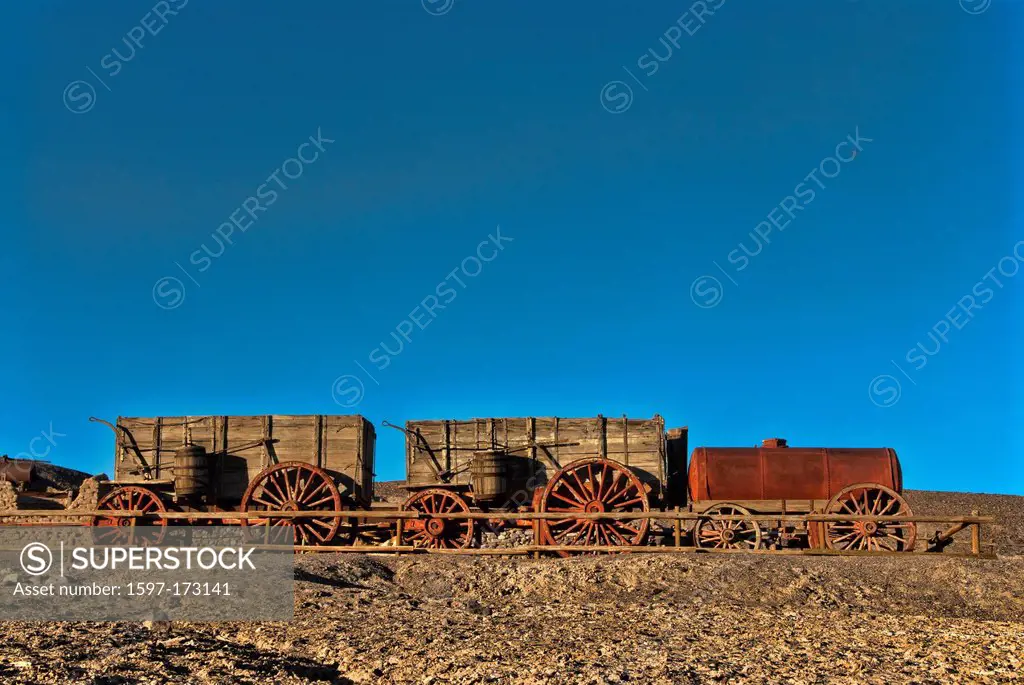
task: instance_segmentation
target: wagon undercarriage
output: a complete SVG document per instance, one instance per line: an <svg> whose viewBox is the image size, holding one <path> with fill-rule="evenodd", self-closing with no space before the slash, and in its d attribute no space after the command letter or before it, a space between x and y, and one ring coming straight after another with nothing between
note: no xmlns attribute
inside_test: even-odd
<svg viewBox="0 0 1024 685"><path fill-rule="evenodd" d="M964 517L915 516L902 496L881 485L861 484L849 487L816 510L800 512L814 502L759 502L715 503L698 509L655 510L649 506L645 492L629 474L599 459L579 461L535 496L536 506L526 511L479 511L460 492L442 488L419 489L400 508L346 509L332 484L312 466L287 462L269 469L251 484L239 512L188 512L168 510L156 494L138 485L120 486L104 497L92 517L81 511L81 524L116 528L121 537L142 526L218 524L293 528L296 549L309 551L408 552L441 552L479 554L556 554L564 557L582 553L670 551L835 554L941 552L958 532L969 530L971 554L982 554L979 526L992 520L975 514ZM486 534L522 530L520 545L495 548L483 543ZM925 544L917 545L918 524L946 525ZM785 513L762 511L781 508Z"/></svg>

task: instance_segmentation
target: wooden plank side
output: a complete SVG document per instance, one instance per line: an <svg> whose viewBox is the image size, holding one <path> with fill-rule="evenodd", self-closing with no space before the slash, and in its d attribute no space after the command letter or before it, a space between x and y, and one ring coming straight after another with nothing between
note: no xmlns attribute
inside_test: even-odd
<svg viewBox="0 0 1024 685"><path fill-rule="evenodd" d="M324 468L332 475L343 497L361 502L366 501L368 488L365 478L364 451L365 443L363 434L366 428L364 423L350 420L346 417L325 416L322 421L323 433L321 440L319 465Z"/></svg>
<svg viewBox="0 0 1024 685"><path fill-rule="evenodd" d="M414 438L407 433L405 442L406 446L407 485L414 487L434 485L440 482L435 473L436 468L432 461L430 456L422 447L424 443L429 446L443 469L445 455L439 452L438 447L443 447L443 421L432 420L430 421L410 421L406 423L406 430L422 436L423 442Z"/></svg>
<svg viewBox="0 0 1024 685"><path fill-rule="evenodd" d="M271 437L275 440L274 449L278 462L296 461L316 465L319 458L317 450L317 424L315 416L272 415Z"/></svg>
<svg viewBox="0 0 1024 685"><path fill-rule="evenodd" d="M218 484L222 498L232 501L240 500L249 482L259 474L270 463L269 452L270 448L255 443L263 438L264 416L228 416L226 429L227 439L224 449L228 452L223 457L222 470Z"/></svg>
<svg viewBox="0 0 1024 685"><path fill-rule="evenodd" d="M152 421L134 417L118 417L117 425L129 431L149 466L155 469L159 465L156 456L152 451L153 445ZM114 474L114 480L125 480L142 479L142 474L138 462L130 445L130 441L119 432L115 443Z"/></svg>
<svg viewBox="0 0 1024 685"><path fill-rule="evenodd" d="M363 442L361 449L363 470L362 475L363 489L362 496L364 502L368 505L373 501L376 459L376 434L374 425L369 420L361 419L363 424Z"/></svg>
<svg viewBox="0 0 1024 685"><path fill-rule="evenodd" d="M173 478L173 471L168 468L173 465L174 451L188 442L204 446L214 457L217 496L221 501L238 503L249 482L268 466L285 461L296 461L323 466L340 480L347 480L354 495L372 491L372 446L369 450L371 463L366 463L364 450L374 442L372 425L360 416L275 415L261 416L119 417L118 423L132 431L147 460L154 468L154 478ZM115 478L139 477L128 473L136 461L129 455L125 460L115 459ZM152 451L157 441L163 449L158 455ZM360 425L368 436L365 443L359 432ZM260 444L265 437L275 440L272 444ZM153 433L159 419L159 429Z"/></svg>
<svg viewBox="0 0 1024 685"><path fill-rule="evenodd" d="M651 493L656 500L664 498L665 472L663 442L664 425L660 418L652 420L625 420L619 418L607 420L607 450L608 458L627 465L633 470L642 481L651 487Z"/></svg>
<svg viewBox="0 0 1024 685"><path fill-rule="evenodd" d="M434 452L441 466L457 472L449 484L464 485L471 483L470 463L474 450L504 449L528 462L527 475L533 475L535 483L542 484L558 469L576 460L603 455L631 467L644 482L651 486L652 499L662 499L665 474L664 425L660 416L651 419L531 417L490 417L447 422L434 420L406 422L407 430L418 432ZM428 455L413 447L414 440L406 436L407 484L414 486L439 484ZM529 447L538 442L542 447Z"/></svg>

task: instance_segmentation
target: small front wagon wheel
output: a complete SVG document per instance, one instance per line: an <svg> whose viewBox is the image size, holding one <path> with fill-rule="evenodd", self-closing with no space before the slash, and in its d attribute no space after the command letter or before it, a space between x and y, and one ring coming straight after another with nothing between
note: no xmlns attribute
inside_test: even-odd
<svg viewBox="0 0 1024 685"><path fill-rule="evenodd" d="M719 504L705 511L703 516L698 520L693 533L695 546L707 549L725 549L748 550L760 549L762 545L762 532L756 519L724 519L719 516L751 516L751 512L741 506L733 504Z"/></svg>
<svg viewBox="0 0 1024 685"><path fill-rule="evenodd" d="M131 485L117 487L101 499L97 506L97 510L116 512L137 511L141 513L142 517L126 516L101 516L92 520L91 524L102 529L95 532L96 539L102 544L118 545L129 544L137 544L141 546L157 545L165 539L167 520L154 516L167 512L166 507L156 492L145 487ZM137 529L138 526L146 526L142 529Z"/></svg>
<svg viewBox="0 0 1024 685"><path fill-rule="evenodd" d="M419 518L406 520L403 528L408 532L407 541L415 547L435 549L464 549L470 547L474 539L475 525L473 518L436 517L432 514L470 514L469 504L460 494L440 488L429 488L411 495L401 507L402 511L416 511L423 515Z"/></svg>

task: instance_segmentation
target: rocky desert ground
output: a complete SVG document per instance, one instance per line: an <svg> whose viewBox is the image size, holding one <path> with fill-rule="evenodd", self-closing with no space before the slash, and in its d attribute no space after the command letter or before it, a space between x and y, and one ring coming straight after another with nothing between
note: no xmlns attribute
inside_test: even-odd
<svg viewBox="0 0 1024 685"><path fill-rule="evenodd" d="M471 683L681 683L728 682L761 683L992 683L1024 680L1024 497L910 491L914 511L941 514L968 513L972 508L999 518L987 535L1000 554L996 559L968 559L928 555L903 558L645 555L549 559L321 554L298 557L294 621L283 623L186 623L149 627L140 624L0 623L0 681L16 683L220 683Z"/></svg>

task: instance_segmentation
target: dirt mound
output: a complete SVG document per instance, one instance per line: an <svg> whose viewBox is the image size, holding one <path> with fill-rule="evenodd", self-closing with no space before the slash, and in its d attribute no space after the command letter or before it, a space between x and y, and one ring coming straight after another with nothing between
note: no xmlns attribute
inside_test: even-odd
<svg viewBox="0 0 1024 685"><path fill-rule="evenodd" d="M61 491L76 490L80 487L83 481L93 476L91 474L45 462L32 462L35 472L35 477L31 484L31 488L37 490L44 490L48 488Z"/></svg>
<svg viewBox="0 0 1024 685"><path fill-rule="evenodd" d="M452 683L777 682L1004 682L1024 669L1024 564L1019 559L981 560L945 557L813 558L691 555L623 556L544 559L419 556L395 557L337 554L297 557L296 619L286 623L178 624L152 631L133 624L0 624L0 677L9 682L366 682Z"/></svg>
<svg viewBox="0 0 1024 685"><path fill-rule="evenodd" d="M372 575L379 581L388 581L422 600L536 603L566 602L575 604L617 600L628 594L631 602L717 602L747 609L790 610L813 608L830 611L879 610L898 615L922 614L990 620L1019 620L1024 618L1024 596L1015 595L1024 585L1024 579L1011 579L1012 572L1022 568L1016 560L981 561L935 556L906 558L734 556L688 555L585 557L561 561L522 559L514 561L481 557L400 557L387 563L384 571ZM339 558L317 561L337 568L351 565L354 561Z"/></svg>
<svg viewBox="0 0 1024 685"><path fill-rule="evenodd" d="M394 504L400 504L405 501L409 494L405 487L405 481L383 481L374 483L374 495L375 501Z"/></svg>

